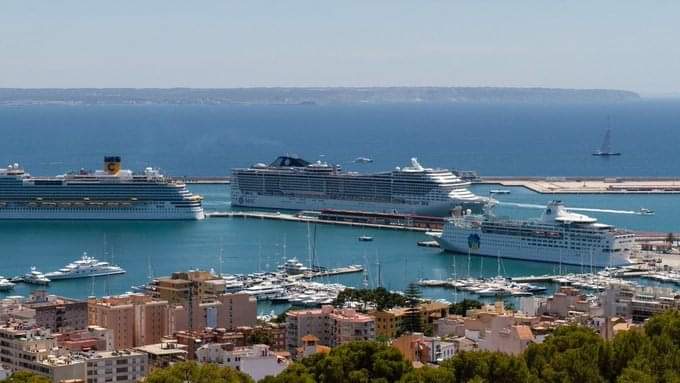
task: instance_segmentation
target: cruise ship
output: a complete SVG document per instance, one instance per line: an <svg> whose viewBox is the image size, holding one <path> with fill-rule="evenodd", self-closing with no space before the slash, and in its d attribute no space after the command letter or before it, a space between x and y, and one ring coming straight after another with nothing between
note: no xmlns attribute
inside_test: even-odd
<svg viewBox="0 0 680 383"><path fill-rule="evenodd" d="M411 165L391 171L370 174L342 171L340 167L319 161L312 163L296 157L281 156L269 165L256 164L249 168L232 169L231 204L235 207L243 207L294 210L314 210L329 209L389 213L412 214L427 216L448 216L455 206L475 212L481 212L485 206L494 200L478 196L468 190L469 182L463 181L448 170L427 168L420 165L416 158L411 159Z"/></svg>
<svg viewBox="0 0 680 383"><path fill-rule="evenodd" d="M71 279L112 275L121 274L125 273L125 270L118 266L109 264L108 262L100 261L84 253L80 259L70 263L57 271L46 273L45 276L51 280Z"/></svg>
<svg viewBox="0 0 680 383"><path fill-rule="evenodd" d="M576 265L603 267L625 265L631 263L630 259L633 254L635 242L635 234L599 222L594 218L570 211L559 201L552 201L547 205L540 219L526 220L516 220L494 217L489 214L483 216L475 215L466 215L449 219L445 225L442 233L428 233L446 250L459 253Z"/></svg>
<svg viewBox="0 0 680 383"><path fill-rule="evenodd" d="M0 219L36 219L40 220L63 219L79 220L84 219L109 220L113 219L134 220L198 220L204 218L201 197L190 193L184 183L173 180L162 175L157 169L147 168L141 173L121 169L121 158L117 156L105 157L103 170L92 172L82 170L53 177L33 177L16 163L0 170Z"/></svg>

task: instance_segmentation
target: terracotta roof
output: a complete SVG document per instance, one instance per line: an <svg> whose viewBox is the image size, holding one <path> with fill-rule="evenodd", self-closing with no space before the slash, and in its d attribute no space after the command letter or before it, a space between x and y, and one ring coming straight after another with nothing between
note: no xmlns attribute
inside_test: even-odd
<svg viewBox="0 0 680 383"><path fill-rule="evenodd" d="M300 339L304 342L318 342L319 340L319 338L313 335L309 334L304 336Z"/></svg>
<svg viewBox="0 0 680 383"><path fill-rule="evenodd" d="M534 340L534 336L529 326L523 325L517 325L515 326L514 326L517 332L518 336L521 340Z"/></svg>

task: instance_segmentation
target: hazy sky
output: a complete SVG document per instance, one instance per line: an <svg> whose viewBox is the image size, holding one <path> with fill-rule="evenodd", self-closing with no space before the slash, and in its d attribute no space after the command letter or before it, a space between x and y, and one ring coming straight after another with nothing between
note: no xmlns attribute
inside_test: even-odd
<svg viewBox="0 0 680 383"><path fill-rule="evenodd" d="M225 1L117 0L113 1L3 0L0 4L0 87L231 87L254 86L388 86L392 85L483 86L526 86L629 89L646 93L680 92L680 1L532 1L526 0L416 1Z"/></svg>

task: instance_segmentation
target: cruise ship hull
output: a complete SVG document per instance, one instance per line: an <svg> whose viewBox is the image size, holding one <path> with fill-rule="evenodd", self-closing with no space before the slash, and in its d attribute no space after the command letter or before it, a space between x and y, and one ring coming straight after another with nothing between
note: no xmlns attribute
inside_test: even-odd
<svg viewBox="0 0 680 383"><path fill-rule="evenodd" d="M134 208L100 209L60 208L56 207L52 208L24 208L2 207L0 210L0 220L200 220L205 218L202 208L186 208L182 209L176 208Z"/></svg>
<svg viewBox="0 0 680 383"><path fill-rule="evenodd" d="M412 214L426 216L448 216L454 207L461 206L465 209L470 209L476 213L481 212L482 204L476 201L470 202L452 200L448 202L433 202L423 201L417 204L376 202L368 201L340 200L324 198L251 195L245 195L236 190L232 190L231 203L233 207L261 208L278 210L306 210L317 211L325 209L360 211L366 211L384 213Z"/></svg>
<svg viewBox="0 0 680 383"><path fill-rule="evenodd" d="M630 258L624 253L596 254L589 252L570 251L558 248L544 247L540 248L528 245L522 241L513 241L512 246L494 247L493 243L508 243L508 237L490 234L483 234L479 231L461 229L444 236L438 235L433 236L442 249L456 253L524 260L538 262L559 263L567 265L584 265L598 267L621 266L631 264ZM469 237L476 234L481 239L478 244L479 248L469 248Z"/></svg>

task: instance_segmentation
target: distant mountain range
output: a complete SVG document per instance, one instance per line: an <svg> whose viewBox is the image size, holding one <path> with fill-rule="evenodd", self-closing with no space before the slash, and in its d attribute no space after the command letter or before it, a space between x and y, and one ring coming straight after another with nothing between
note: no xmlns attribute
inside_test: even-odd
<svg viewBox="0 0 680 383"><path fill-rule="evenodd" d="M619 102L635 100L641 97L635 92L619 90L593 89L514 88L490 87L369 87L359 88L330 87L326 88L236 88L214 89L178 88L163 89L149 88L127 88L35 89L0 88L0 105L59 104L73 105L112 104L204 104L208 105L231 104L275 104L298 105L346 104L443 103L487 103L508 102L531 103L576 103Z"/></svg>

